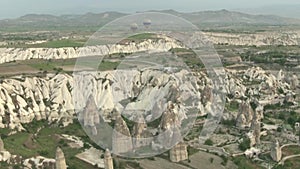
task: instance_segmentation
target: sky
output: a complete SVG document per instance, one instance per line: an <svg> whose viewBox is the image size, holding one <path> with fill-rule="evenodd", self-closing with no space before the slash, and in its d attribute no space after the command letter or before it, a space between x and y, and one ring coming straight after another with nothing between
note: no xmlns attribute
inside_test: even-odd
<svg viewBox="0 0 300 169"><path fill-rule="evenodd" d="M0 0L0 19L9 18L14 18L28 14L52 14L56 15L67 14L81 14L89 12L95 12L97 13L109 11L116 11L130 13L138 11L155 10L168 9L172 9L183 12L188 12L208 10L216 10L225 9L232 10L236 9L239 10L248 9L248 12L255 11L254 9L260 9L261 12L264 12L263 7L269 7L274 10L274 6L280 7L286 5L294 6L295 4L300 5L299 0ZM276 14L276 11L272 13Z"/></svg>

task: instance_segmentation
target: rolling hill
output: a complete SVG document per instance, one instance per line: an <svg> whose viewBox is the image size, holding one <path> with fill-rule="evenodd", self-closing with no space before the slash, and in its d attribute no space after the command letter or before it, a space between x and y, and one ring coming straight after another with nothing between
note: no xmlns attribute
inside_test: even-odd
<svg viewBox="0 0 300 169"><path fill-rule="evenodd" d="M50 30L97 30L101 26L117 18L127 15L128 14L116 12L106 12L104 13L87 13L83 15L64 15L58 16L42 14L30 14L14 19L0 20L0 31L12 31L14 30L19 31ZM281 26L300 25L300 19L295 19L282 17L271 15L254 15L231 11L226 10L212 11L205 11L189 13L182 13L172 10L165 10L161 11L148 11L151 12L159 12L166 13L178 16L186 19L203 29L222 28L233 28L237 27L258 26Z"/></svg>

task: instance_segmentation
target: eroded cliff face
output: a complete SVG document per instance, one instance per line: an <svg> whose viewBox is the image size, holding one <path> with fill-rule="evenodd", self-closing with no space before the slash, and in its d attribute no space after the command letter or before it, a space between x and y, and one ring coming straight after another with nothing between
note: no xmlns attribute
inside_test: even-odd
<svg viewBox="0 0 300 169"><path fill-rule="evenodd" d="M68 118L62 121L68 121L74 114L71 94L72 84L72 77L66 74L62 74L56 75L50 74L45 77L41 78L35 77L16 77L9 79L2 80L0 86L0 121L1 121L0 125L3 129L3 127L16 128L20 130L23 129L20 123L28 123L35 119L37 120L46 119L50 121L58 120Z"/></svg>
<svg viewBox="0 0 300 169"><path fill-rule="evenodd" d="M22 48L0 48L0 63L5 63L19 60L40 59L63 59L76 58L84 56L105 55L120 53L133 53L145 51L160 52L167 51L173 48L182 48L183 46L180 42L168 37L163 36L156 39L150 39L136 43L134 42L123 44L93 46L89 46L78 48L67 47L61 48L30 48L26 49ZM221 33L207 32L203 34L210 41L214 44L242 45L247 46L254 46L277 45L297 45L300 38L300 33L286 32L288 33L274 32L266 32L253 34L233 33Z"/></svg>
<svg viewBox="0 0 300 169"><path fill-rule="evenodd" d="M179 71L173 75L181 85L176 87L176 83L170 83L171 76L161 71L150 70L146 71L131 70L123 71L115 70L95 73L87 72L83 73L82 76L76 77L66 74L48 74L44 77L29 77L17 76L1 80L0 85L0 128L7 127L22 130L22 123L29 123L34 120L46 119L50 122L59 121L65 126L72 122L76 114L74 110L82 110L86 105L87 98L92 95L98 108L102 108L104 117L109 116L115 110L119 111L126 99L131 98L145 99L147 102L134 102L127 105L127 107L144 108L148 105L157 112L163 112L167 105L167 100L164 104L152 106L154 103L159 100L164 92L171 102L173 99L176 104L184 108L178 100L186 100L192 92L194 97L194 105L199 111L201 116L211 110L212 103L214 99L219 100L212 92L212 81L205 73L197 72L191 73L194 79L189 79L185 71ZM257 67L254 67L244 71L227 71L227 75L224 81L224 85L220 91L224 93L233 95L234 98L247 97L251 99L254 96L260 95L258 102L261 105L280 103L285 99L286 95L295 95L287 82L277 79L272 75ZM153 113L147 117L147 115L145 120L148 121L161 115ZM184 118L184 109L179 109L180 119ZM76 84L76 89L86 90L86 92L74 92L74 84ZM175 94L177 90L183 91L179 96ZM277 91L281 89L282 94ZM233 98L226 98L229 101ZM129 110L127 115L131 115ZM240 125L250 125L248 123ZM153 98L150 100L144 98ZM86 119L87 123L90 120Z"/></svg>
<svg viewBox="0 0 300 169"><path fill-rule="evenodd" d="M209 37L207 38L210 40L215 44L222 44L235 45L252 46L256 46L277 45L282 45L286 46L291 45L298 45L299 34L290 32L286 33L274 32L266 32L253 34L237 33L213 33L209 32L204 34Z"/></svg>
<svg viewBox="0 0 300 169"><path fill-rule="evenodd" d="M49 74L44 77L25 77L19 76L6 79L1 81L0 86L0 128L8 127L14 129L23 130L22 123L29 123L34 120L46 119L50 122L59 121L64 125L68 125L76 115L74 110L82 110L86 105L87 98L92 95L95 100L97 108L102 108L104 117L109 116L114 109L118 110L123 106L119 103L128 98L133 98L137 97L141 100L147 100L142 102L134 102L128 105L127 108L148 108L157 99L164 99L159 96L164 96L162 92L166 94L173 90L174 84L169 83L171 77L159 71L150 70L146 71L129 70L127 71L109 71L96 73L86 72L80 78L71 76L67 74ZM203 105L200 103L200 92L204 87L199 86L192 80L186 80L179 89L184 91L181 94L182 99L188 99L188 94L192 92L199 99L193 98L199 101L195 103L195 106L203 109ZM184 76L188 72L180 71L175 74L179 80L184 80ZM166 105L157 105L154 109L161 110ZM84 90L87 92L74 92L74 84L76 84L75 90ZM170 100L173 97L170 93ZM87 118L85 121L90 122Z"/></svg>
<svg viewBox="0 0 300 169"><path fill-rule="evenodd" d="M182 44L175 40L170 38L165 37L160 39L153 39L155 40L150 39L137 43L132 42L125 44L106 45L94 46L89 46L78 48L67 47L63 48L26 48L28 49L20 48L0 48L0 64L19 60L40 59L47 59L45 60L54 59L66 59L82 57L93 56L97 55L98 56L103 56L111 54L124 53L133 53L145 51L158 52L164 52L169 50L173 48L181 48Z"/></svg>

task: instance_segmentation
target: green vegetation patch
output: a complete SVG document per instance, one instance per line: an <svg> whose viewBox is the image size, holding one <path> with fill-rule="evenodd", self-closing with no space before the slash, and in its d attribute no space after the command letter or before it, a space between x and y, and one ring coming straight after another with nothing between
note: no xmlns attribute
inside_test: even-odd
<svg viewBox="0 0 300 169"><path fill-rule="evenodd" d="M64 128L57 126L53 125L49 125L44 121L34 122L23 126L27 129L27 132L19 132L10 136L3 137L3 141L6 149L13 154L22 156L24 158L28 158L39 155L49 158L55 158L55 154L57 146L61 147L65 155L67 164L70 169L78 169L87 168L92 169L96 167L90 165L76 158L75 155L83 151L83 148L79 149L69 147L67 144L68 141L61 138L60 135L63 134L73 135L78 137L82 139L85 143L89 143L93 144L92 142L85 133L82 128L78 121L74 121L74 123ZM42 127L42 129L37 133L37 129ZM1 134L3 129L1 129Z"/></svg>
<svg viewBox="0 0 300 169"><path fill-rule="evenodd" d="M264 168L260 166L251 161L244 156L237 156L239 157L235 157L234 156L233 161L238 167L238 169L262 169Z"/></svg>
<svg viewBox="0 0 300 169"><path fill-rule="evenodd" d="M158 39L156 34L150 33L141 33L143 34L138 34L131 36L126 39L130 40L139 40L154 39Z"/></svg>

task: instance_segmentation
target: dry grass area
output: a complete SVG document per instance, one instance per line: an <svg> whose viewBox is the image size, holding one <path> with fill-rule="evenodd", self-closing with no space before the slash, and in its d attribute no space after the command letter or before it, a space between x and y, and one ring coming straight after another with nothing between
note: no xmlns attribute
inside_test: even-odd
<svg viewBox="0 0 300 169"><path fill-rule="evenodd" d="M191 166L191 168L200 169L226 169L236 169L238 168L234 163L229 160L225 166L222 164L223 160L222 158L213 154L208 153L200 151L197 153L193 154L190 158L190 163L185 161L184 164Z"/></svg>
<svg viewBox="0 0 300 169"><path fill-rule="evenodd" d="M300 146L293 145L295 146L288 146L283 148L282 151L283 157L297 154L300 154Z"/></svg>
<svg viewBox="0 0 300 169"><path fill-rule="evenodd" d="M173 163L168 160L169 159L159 157L155 157L153 160L147 159L139 160L140 167L146 169L164 169L168 168L173 169L238 169L238 168L232 161L228 160L224 167L224 160L220 157L213 154L208 153L200 151L190 156L190 160L183 161L178 163Z"/></svg>
<svg viewBox="0 0 300 169"><path fill-rule="evenodd" d="M7 65L0 65L0 75L9 75L25 73L26 74L33 74L38 72L40 71L27 65L10 64L5 64Z"/></svg>
<svg viewBox="0 0 300 169"><path fill-rule="evenodd" d="M144 159L139 161L141 167L145 169L190 169L190 168L183 165L177 163L173 163L165 159L164 159L157 157L156 156L155 160Z"/></svg>

